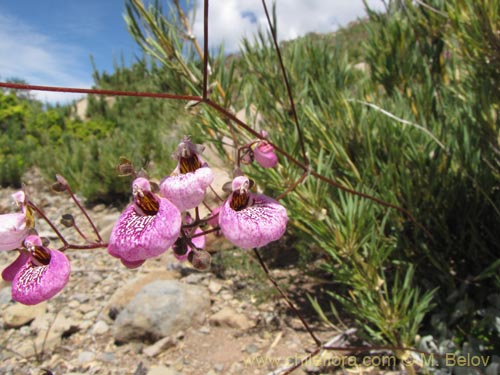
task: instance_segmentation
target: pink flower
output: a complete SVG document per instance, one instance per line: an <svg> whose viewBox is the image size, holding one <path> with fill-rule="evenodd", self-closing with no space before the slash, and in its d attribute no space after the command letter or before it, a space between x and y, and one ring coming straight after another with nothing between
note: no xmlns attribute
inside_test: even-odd
<svg viewBox="0 0 500 375"><path fill-rule="evenodd" d="M253 151L254 153L254 159L264 168L271 168L276 165L278 161L277 156L274 151L274 147L270 144L265 141L260 141L257 145Z"/></svg>
<svg viewBox="0 0 500 375"><path fill-rule="evenodd" d="M266 130L261 130L261 135L266 139L258 141L256 146L253 151L254 160L264 168L271 168L275 166L278 161L277 156L274 151L274 147L266 141L268 134Z"/></svg>
<svg viewBox="0 0 500 375"><path fill-rule="evenodd" d="M221 208L219 215L219 225L224 236L235 245L245 249L257 248L265 245L282 237L285 232L288 219L286 209L275 200L264 195L250 192L249 187L250 183L247 177L243 176L239 176L234 179L232 183L232 193Z"/></svg>
<svg viewBox="0 0 500 375"><path fill-rule="evenodd" d="M15 249L21 247L24 239L27 235L29 230L34 226L34 219L30 209L27 207L25 194L22 190L12 195L14 199L22 211L18 213L12 213L0 215L0 251L6 251Z"/></svg>
<svg viewBox="0 0 500 375"><path fill-rule="evenodd" d="M204 161L199 156L202 150L202 146L193 144L188 137L184 137L183 141L179 145L177 151L173 155L178 161L177 167L170 176L166 177L160 184L160 191L161 195L169 200L178 207L179 211L183 211L194 208L203 201L207 187L212 183L214 178L213 173Z"/></svg>
<svg viewBox="0 0 500 375"><path fill-rule="evenodd" d="M12 298L16 301L28 305L34 305L51 298L63 289L69 279L70 273L70 263L66 256L61 252L57 250L44 247L40 238L35 235L29 235L23 243L26 248L12 264L3 271L2 276L8 281L12 280Z"/></svg>
<svg viewBox="0 0 500 375"><path fill-rule="evenodd" d="M125 209L112 230L108 247L108 252L113 256L120 258L123 264L130 268L139 267L145 259L160 255L173 245L180 233L181 223L181 216L179 210L169 200L159 197L152 192L149 181L144 178L137 178L133 183L133 191L134 201Z"/></svg>

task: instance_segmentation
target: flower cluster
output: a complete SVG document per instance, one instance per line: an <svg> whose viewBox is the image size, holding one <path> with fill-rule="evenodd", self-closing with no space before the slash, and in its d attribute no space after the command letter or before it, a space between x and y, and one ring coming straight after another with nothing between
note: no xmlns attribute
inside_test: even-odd
<svg viewBox="0 0 500 375"><path fill-rule="evenodd" d="M200 155L203 150L202 146L193 144L189 138L185 137L174 154L177 164L173 172L160 182L159 195L153 192L149 181L142 177L136 178L132 183L133 202L125 209L112 231L108 248L110 254L120 259L124 265L131 268L140 266L146 259L158 256L172 246L176 258L182 261L189 260L196 268L206 268L210 260L209 254L204 250L205 236L199 226L201 221L195 222L188 210L198 207L203 201L208 187L213 182L214 176L212 171ZM284 234L288 218L285 209L276 201L263 195L253 193L249 190L250 180L243 176L237 176L232 183L232 192L222 206L215 208L205 222L215 227L219 227L225 237L235 245L247 249L264 246L270 242L278 239ZM255 152L255 160L260 160L269 167L271 159L277 160L273 151L268 142L256 143Z"/></svg>
<svg viewBox="0 0 500 375"><path fill-rule="evenodd" d="M171 248L175 257L181 261L189 261L196 269L206 269L210 264L210 254L205 249L205 226L213 226L212 230L222 234L235 245L244 249L258 248L278 239L285 233L288 218L285 208L272 198L252 192L250 179L241 175L235 177L231 184L231 193L219 207L215 207L207 218L200 219L198 206L203 203L207 189L214 180L214 174L205 161L201 158L202 146L193 144L186 136L179 145L173 156L178 161L175 170L160 182L159 188L145 177L136 177L132 183L132 201L123 211L112 230L108 244L104 244L96 231L99 239L94 248L107 246L109 254L119 259L128 268L140 267L148 258L156 257ZM35 304L53 297L67 284L70 274L70 263L64 252L70 248L86 248L81 246L72 246L62 238L64 246L58 250L48 247L34 230L33 204L26 199L25 193L21 191L13 195L20 212L0 215L0 251L19 251L18 258L2 272L2 277L12 283L12 299L25 304ZM257 140L248 146L253 159L264 167L273 167L278 162L272 147L266 140ZM58 191L71 191L63 178L58 176ZM194 216L188 211L194 209ZM124 167L127 171L131 164ZM70 225L75 225L73 218Z"/></svg>

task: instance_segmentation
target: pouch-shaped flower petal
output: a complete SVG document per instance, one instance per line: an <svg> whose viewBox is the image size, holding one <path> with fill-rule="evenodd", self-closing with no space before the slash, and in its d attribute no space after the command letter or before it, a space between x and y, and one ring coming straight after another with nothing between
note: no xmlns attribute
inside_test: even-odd
<svg viewBox="0 0 500 375"><path fill-rule="evenodd" d="M69 260L63 253L57 250L44 247L41 240L38 236L31 235L27 237L24 243L30 254L28 258L25 262L18 270L12 281L12 297L14 300L27 305L34 305L51 298L64 288L69 279L71 269Z"/></svg>
<svg viewBox="0 0 500 375"><path fill-rule="evenodd" d="M180 233L181 223L181 216L179 210L167 199L158 197L151 191L149 182L143 178L138 178L133 182L134 202L127 207L119 218L112 231L109 242L108 251L111 255L122 259L128 267L138 267L140 261L160 255L173 245Z"/></svg>
<svg viewBox="0 0 500 375"><path fill-rule="evenodd" d="M199 155L203 151L203 146L193 144L188 137L184 137L183 141L179 145L177 151L172 156L179 162L172 174L161 181L160 188L161 195L169 200L177 206L181 212L196 207L203 201L207 187L213 182L214 178L212 170L208 167L207 163L202 160Z"/></svg>
<svg viewBox="0 0 500 375"><path fill-rule="evenodd" d="M169 200L178 207L179 211L183 211L197 207L202 202L204 198L207 187L213 182L214 176L212 170L207 167L201 167L195 171L184 174L173 175L168 177L163 180L160 186L160 191L161 195Z"/></svg>
<svg viewBox="0 0 500 375"><path fill-rule="evenodd" d="M274 147L265 141L261 141L253 151L255 161L265 168L272 168L277 164L278 160L277 156L274 151Z"/></svg>
<svg viewBox="0 0 500 375"><path fill-rule="evenodd" d="M222 207L219 214L219 225L224 236L235 245L245 249L257 248L265 245L282 237L286 230L288 218L285 208L275 200L262 194L255 194L248 191L249 185L249 180L244 176L239 176L234 179L232 185L233 191Z"/></svg>

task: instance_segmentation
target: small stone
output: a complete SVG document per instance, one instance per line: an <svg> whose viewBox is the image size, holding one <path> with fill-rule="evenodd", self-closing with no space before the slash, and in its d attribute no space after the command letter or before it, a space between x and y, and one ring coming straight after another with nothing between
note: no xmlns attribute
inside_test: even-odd
<svg viewBox="0 0 500 375"><path fill-rule="evenodd" d="M182 281L187 283L190 284L201 284L201 282L208 276L206 275L208 274L195 272L196 273L191 273L185 277L182 278Z"/></svg>
<svg viewBox="0 0 500 375"><path fill-rule="evenodd" d="M93 352L85 351L83 352L81 352L78 356L78 362L81 364L85 364L94 360L95 359L95 355Z"/></svg>
<svg viewBox="0 0 500 375"><path fill-rule="evenodd" d="M8 304L12 299L11 298L11 292L10 288L4 287L6 288L2 288L0 284L0 305ZM3 283L3 280L2 281Z"/></svg>
<svg viewBox="0 0 500 375"><path fill-rule="evenodd" d="M208 287L209 291L213 294L216 294L222 289L222 285L219 283L215 281L211 280L208 285Z"/></svg>
<svg viewBox="0 0 500 375"><path fill-rule="evenodd" d="M158 366L155 366L151 367L147 373L147 375L181 375L176 370L162 365Z"/></svg>
<svg viewBox="0 0 500 375"><path fill-rule="evenodd" d="M233 298L233 296L231 292L227 291L223 291L221 294L222 299L226 301L232 300Z"/></svg>
<svg viewBox="0 0 500 375"><path fill-rule="evenodd" d="M222 372L223 371L225 367L224 364L219 363L214 365L214 370L218 372Z"/></svg>
<svg viewBox="0 0 500 375"><path fill-rule="evenodd" d="M232 328L236 328L242 330L246 330L256 325L248 319L245 315L239 313L228 307L223 308L223 309L211 316L209 320L211 324L218 326L223 326Z"/></svg>
<svg viewBox="0 0 500 375"><path fill-rule="evenodd" d="M98 359L103 362L110 363L114 362L116 358L115 357L115 353L111 352L105 352L100 355Z"/></svg>
<svg viewBox="0 0 500 375"><path fill-rule="evenodd" d="M209 326L202 326L198 331L201 333L205 334L209 334L211 331Z"/></svg>
<svg viewBox="0 0 500 375"><path fill-rule="evenodd" d="M175 341L169 337L165 337L165 338L159 340L155 343L143 349L143 354L144 354L149 357L153 357L166 350L174 346L175 346Z"/></svg>
<svg viewBox="0 0 500 375"><path fill-rule="evenodd" d="M244 348L244 350L245 352L251 354L258 352L259 348L254 344L252 343L248 345Z"/></svg>
<svg viewBox="0 0 500 375"><path fill-rule="evenodd" d="M109 331L109 327L107 323L101 320L100 320L92 327L91 332L94 335L101 335Z"/></svg>
<svg viewBox="0 0 500 375"><path fill-rule="evenodd" d="M80 305L80 304L77 300L73 300L68 303L68 307L72 308L70 309L75 309L79 307Z"/></svg>
<svg viewBox="0 0 500 375"><path fill-rule="evenodd" d="M5 309L3 313L4 325L7 328L18 328L33 321L37 316L44 314L46 310L47 305L46 301L36 305L30 306L25 305L18 303L9 306Z"/></svg>

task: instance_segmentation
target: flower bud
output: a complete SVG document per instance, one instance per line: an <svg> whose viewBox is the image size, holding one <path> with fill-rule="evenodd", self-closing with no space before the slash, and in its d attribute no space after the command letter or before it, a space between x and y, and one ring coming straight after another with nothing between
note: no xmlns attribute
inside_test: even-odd
<svg viewBox="0 0 500 375"><path fill-rule="evenodd" d="M75 219L74 219L73 215L69 214L63 214L61 218L60 223L66 227L73 227L75 223Z"/></svg>
<svg viewBox="0 0 500 375"><path fill-rule="evenodd" d="M203 270L207 270L210 266L211 262L211 257L209 253L207 251L203 250L194 249L188 254L188 259L191 263L195 269L203 271Z"/></svg>

